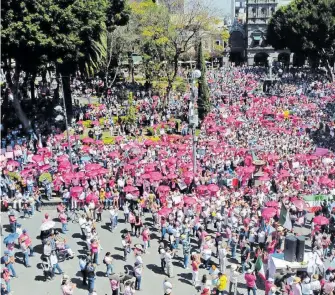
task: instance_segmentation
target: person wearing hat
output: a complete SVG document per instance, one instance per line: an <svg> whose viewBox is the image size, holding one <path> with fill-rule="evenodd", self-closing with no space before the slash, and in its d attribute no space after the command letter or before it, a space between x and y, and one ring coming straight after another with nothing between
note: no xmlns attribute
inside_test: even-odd
<svg viewBox="0 0 335 295"><path fill-rule="evenodd" d="M8 267L7 269L6 267L2 269L1 278L4 283L5 283L7 292L8 292L7 294L11 292L11 287L10 282L11 278L10 277L10 273L8 269Z"/></svg>
<svg viewBox="0 0 335 295"><path fill-rule="evenodd" d="M201 295L210 295L211 293L211 292L210 288L206 287L202 290Z"/></svg>
<svg viewBox="0 0 335 295"><path fill-rule="evenodd" d="M236 295L237 291L237 288L238 278L240 274L239 273L237 270L237 266L238 265L235 264L231 265L229 276L229 294L232 294L232 290L234 295Z"/></svg>
<svg viewBox="0 0 335 295"><path fill-rule="evenodd" d="M312 277L312 280L310 284L311 289L314 295L316 295L320 294L321 288L321 284L319 279L319 275L318 274L314 274Z"/></svg>
<svg viewBox="0 0 335 295"><path fill-rule="evenodd" d="M169 278L165 278L163 284L163 290L165 295L166 293L166 291L170 289L171 291L172 289L172 283L167 279Z"/></svg>
<svg viewBox="0 0 335 295"><path fill-rule="evenodd" d="M76 289L76 284L71 283L69 276L65 275L64 275L62 279L61 286L61 290L62 288L63 295L72 295L74 291L75 287Z"/></svg>
<svg viewBox="0 0 335 295"><path fill-rule="evenodd" d="M293 295L302 295L302 292L301 281L300 277L295 277L293 281L292 288Z"/></svg>
<svg viewBox="0 0 335 295"><path fill-rule="evenodd" d="M17 274L16 273L13 265L15 262L15 258L13 252L6 250L5 252L4 250L4 255L3 260L7 268L11 273L13 277L18 278Z"/></svg>
<svg viewBox="0 0 335 295"><path fill-rule="evenodd" d="M29 249L29 256L32 257L34 256L33 245L32 247L32 242L28 234L26 229L25 228L22 232L22 234L20 235L18 240L20 245L23 243L25 243L25 247Z"/></svg>

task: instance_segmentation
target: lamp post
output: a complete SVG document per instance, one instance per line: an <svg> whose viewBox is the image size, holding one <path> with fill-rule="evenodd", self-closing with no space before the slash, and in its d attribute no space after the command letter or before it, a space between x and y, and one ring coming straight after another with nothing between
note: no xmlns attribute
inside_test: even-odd
<svg viewBox="0 0 335 295"><path fill-rule="evenodd" d="M192 147L193 173L195 176L196 172L196 152L197 154L196 147L197 143L196 132L196 128L198 125L198 114L197 114L195 109L196 97L195 93L196 89L197 89L195 85L197 80L201 77L201 71L196 69L191 74L191 96L189 104L189 124L192 128Z"/></svg>
<svg viewBox="0 0 335 295"><path fill-rule="evenodd" d="M71 172L73 172L73 164L72 153L72 149L70 141L69 132L68 122L66 106L64 94L63 84L62 83L61 92L63 107L61 106L56 106L54 109L59 112L63 114L63 116L57 116L56 119L58 121L65 119L66 131L67 142L68 144L69 158L71 166ZM58 84L55 79L51 84L51 89L55 90L57 88ZM60 76L60 80L62 80L62 76Z"/></svg>
<svg viewBox="0 0 335 295"><path fill-rule="evenodd" d="M269 77L271 81L272 79L272 67L273 59L270 55L267 59L269 67Z"/></svg>

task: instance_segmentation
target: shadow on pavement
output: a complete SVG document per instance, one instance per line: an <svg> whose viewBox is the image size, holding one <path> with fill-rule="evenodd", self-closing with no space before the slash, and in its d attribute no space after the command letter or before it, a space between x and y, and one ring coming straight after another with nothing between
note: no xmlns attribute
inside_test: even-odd
<svg viewBox="0 0 335 295"><path fill-rule="evenodd" d="M123 262L124 258L124 257L118 254L114 254L112 255L113 259L118 260L122 260Z"/></svg>
<svg viewBox="0 0 335 295"><path fill-rule="evenodd" d="M97 271L96 274L97 277L105 277L105 272L99 271Z"/></svg>
<svg viewBox="0 0 335 295"><path fill-rule="evenodd" d="M45 277L41 275L37 275L36 277L35 275L35 281L40 281L45 282L46 281Z"/></svg>
<svg viewBox="0 0 335 295"><path fill-rule="evenodd" d="M87 286L82 284L82 279L80 278L73 278L71 279L72 283L76 284L76 287L79 288L77 289L88 290Z"/></svg>
<svg viewBox="0 0 335 295"><path fill-rule="evenodd" d="M78 239L82 239L82 235L79 233L74 233L72 236L72 238Z"/></svg>
<svg viewBox="0 0 335 295"><path fill-rule="evenodd" d="M152 264L148 264L147 267L147 268L157 274L162 274L162 271L160 267L156 265Z"/></svg>

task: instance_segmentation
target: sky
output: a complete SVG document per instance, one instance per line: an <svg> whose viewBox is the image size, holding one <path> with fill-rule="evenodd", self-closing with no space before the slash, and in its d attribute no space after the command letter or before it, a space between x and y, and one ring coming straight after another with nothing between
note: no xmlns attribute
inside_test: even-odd
<svg viewBox="0 0 335 295"><path fill-rule="evenodd" d="M211 0L213 7L217 8L222 16L223 17L228 14L230 13L231 9L231 0Z"/></svg>

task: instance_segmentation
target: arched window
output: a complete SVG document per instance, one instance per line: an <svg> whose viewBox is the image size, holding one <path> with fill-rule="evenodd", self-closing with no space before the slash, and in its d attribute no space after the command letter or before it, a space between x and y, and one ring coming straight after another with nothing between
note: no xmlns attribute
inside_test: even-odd
<svg viewBox="0 0 335 295"><path fill-rule="evenodd" d="M261 15L264 17L268 16L267 15L267 9L264 7L262 7L261 10Z"/></svg>
<svg viewBox="0 0 335 295"><path fill-rule="evenodd" d="M252 13L253 17L256 17L256 9L254 6L252 9Z"/></svg>

